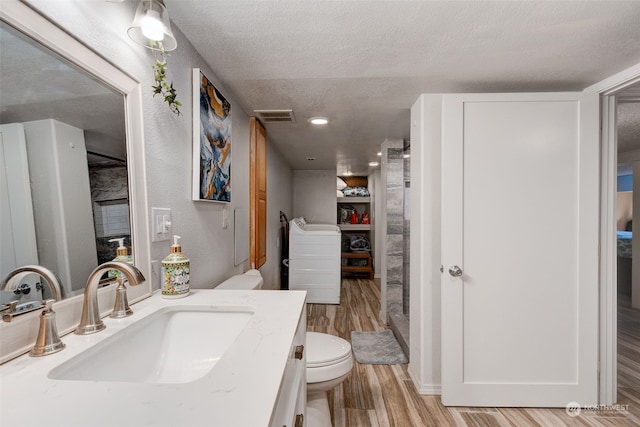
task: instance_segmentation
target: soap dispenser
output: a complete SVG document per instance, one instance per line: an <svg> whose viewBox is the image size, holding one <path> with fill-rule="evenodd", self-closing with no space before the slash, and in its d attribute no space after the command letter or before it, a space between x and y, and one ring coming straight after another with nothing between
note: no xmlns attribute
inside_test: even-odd
<svg viewBox="0 0 640 427"><path fill-rule="evenodd" d="M174 244L171 246L170 253L162 262L162 280L161 293L163 298L179 298L187 296L190 291L189 281L190 267L190 261L181 251L181 246L178 242L180 236L174 235Z"/></svg>
<svg viewBox="0 0 640 427"><path fill-rule="evenodd" d="M118 247L116 250L116 256L112 261L118 261L127 263L133 265L133 257L129 253L128 248L124 246L125 237L118 238L110 239L109 242L118 242ZM116 270L111 270L107 273L109 278L124 278L122 273Z"/></svg>

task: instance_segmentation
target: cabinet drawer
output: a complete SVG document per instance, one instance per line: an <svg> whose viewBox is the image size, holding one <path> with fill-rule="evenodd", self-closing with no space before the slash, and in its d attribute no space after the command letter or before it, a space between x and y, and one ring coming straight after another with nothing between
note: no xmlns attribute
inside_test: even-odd
<svg viewBox="0 0 640 427"><path fill-rule="evenodd" d="M282 380L278 397L272 416L271 427L297 427L303 425L306 414L306 306L302 312L293 342L290 349L289 356Z"/></svg>

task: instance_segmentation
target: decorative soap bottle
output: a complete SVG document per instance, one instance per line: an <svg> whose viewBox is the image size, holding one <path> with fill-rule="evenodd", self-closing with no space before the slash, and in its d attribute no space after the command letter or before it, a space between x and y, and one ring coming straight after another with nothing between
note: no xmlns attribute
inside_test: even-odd
<svg viewBox="0 0 640 427"><path fill-rule="evenodd" d="M179 298L187 296L190 291L189 279L190 269L190 261L181 251L181 246L178 242L180 236L174 235L174 244L171 246L170 253L162 262L162 276L161 293L163 298Z"/></svg>
<svg viewBox="0 0 640 427"><path fill-rule="evenodd" d="M133 265L133 257L129 253L128 248L124 246L125 237L118 238L110 239L109 242L118 242L118 246L116 250L116 256L112 261L118 261L127 263ZM109 278L123 278L123 274L119 271L115 270L111 270L107 273Z"/></svg>

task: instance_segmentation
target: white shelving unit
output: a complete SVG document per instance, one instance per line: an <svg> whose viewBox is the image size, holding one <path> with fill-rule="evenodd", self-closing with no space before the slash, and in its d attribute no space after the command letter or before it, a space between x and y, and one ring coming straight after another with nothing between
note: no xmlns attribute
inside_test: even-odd
<svg viewBox="0 0 640 427"><path fill-rule="evenodd" d="M372 279L374 274L373 267L373 260L369 252L363 253L344 252L341 256L346 265L342 265L341 269L343 273L364 273L369 274L369 278ZM371 197L337 197L338 208L341 205L350 205L354 207L360 216L363 211L367 211L371 219ZM371 237L369 232L372 228L372 224L361 224L337 223L341 230L346 233L361 233L366 235L371 241ZM367 265L348 265L351 259L367 259Z"/></svg>

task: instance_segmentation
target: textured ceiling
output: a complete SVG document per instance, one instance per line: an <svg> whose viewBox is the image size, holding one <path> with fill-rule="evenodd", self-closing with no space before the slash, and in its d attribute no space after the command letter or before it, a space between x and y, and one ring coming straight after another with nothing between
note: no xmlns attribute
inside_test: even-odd
<svg viewBox="0 0 640 427"><path fill-rule="evenodd" d="M31 121L52 118L84 130L87 150L121 159L126 159L126 145L123 96L117 93L47 50L2 24L0 33L0 124ZM97 156L89 156L89 162L104 162L106 158Z"/></svg>
<svg viewBox="0 0 640 427"><path fill-rule="evenodd" d="M252 1L164 0L172 20L201 54L225 87L249 114L258 109L293 109L297 120L295 124L267 124L268 136L294 169L330 169L337 166L339 174L348 169L357 174L369 173L368 162L375 159L380 145L386 137L409 139L410 107L421 93L467 92L550 91L579 90L640 62L640 1L388 1L256 0ZM312 127L306 120L313 116L327 116L332 122L325 128Z"/></svg>
<svg viewBox="0 0 640 427"><path fill-rule="evenodd" d="M623 152L634 151L640 149L640 97L634 102L624 102L619 104L617 109L618 149L619 152Z"/></svg>
<svg viewBox="0 0 640 427"><path fill-rule="evenodd" d="M368 161L374 160L384 138L409 138L409 109L421 93L580 90L640 61L640 1L489 2L265 0L246 1L165 0L174 23L194 45L247 114L260 109L293 109L297 120L294 124L267 124L270 138L294 169L337 169L340 174L348 169L357 174L369 173ZM0 105L2 122L33 120L50 116L82 128L99 147L120 158L124 148L122 97L106 93L106 89L53 57L23 44L16 47L6 31L0 31ZM638 143L639 107L625 102L619 111L620 151L630 151ZM324 129L309 125L307 118L320 115L328 117L332 122ZM101 127L114 122L116 127L108 129ZM46 79L36 72L46 70Z"/></svg>

